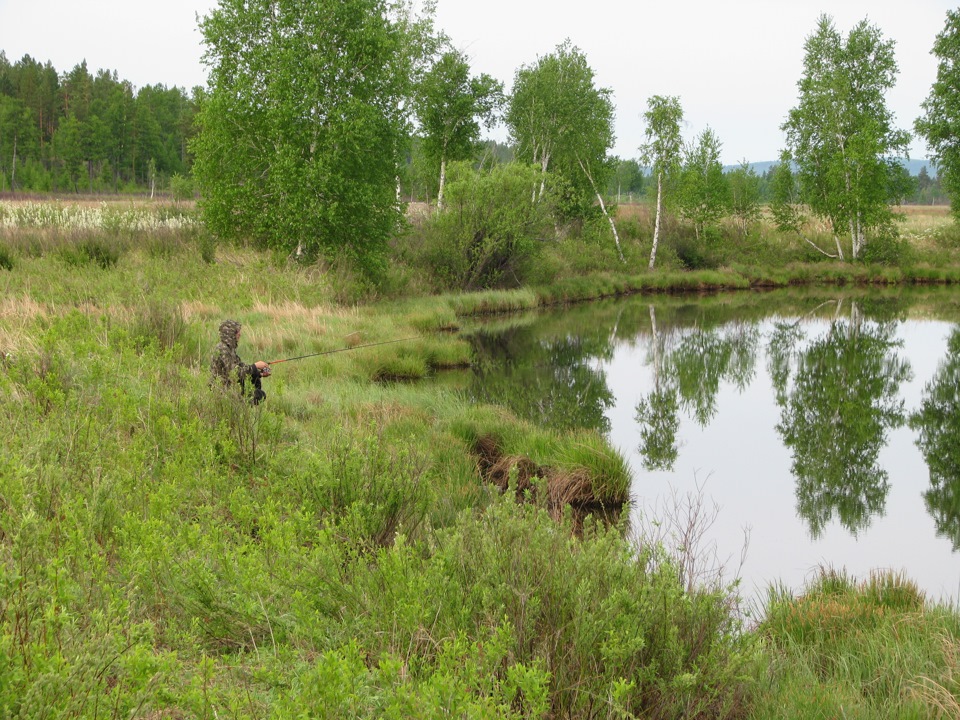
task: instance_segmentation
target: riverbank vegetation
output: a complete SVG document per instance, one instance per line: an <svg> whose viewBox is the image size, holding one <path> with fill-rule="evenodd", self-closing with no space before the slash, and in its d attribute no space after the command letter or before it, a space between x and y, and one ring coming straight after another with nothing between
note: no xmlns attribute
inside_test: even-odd
<svg viewBox="0 0 960 720"><path fill-rule="evenodd" d="M631 478L623 457L599 431L536 423L490 392L481 402L459 391L464 368L478 363L462 325L478 316L633 293L705 293L793 286L935 284L960 282L960 234L943 209L900 207L913 188L897 156L907 143L882 101L897 72L890 42L864 21L844 40L825 17L809 41L800 103L788 120L788 153L763 182L748 165L725 175L719 164L720 139L708 130L682 148L679 100L654 98L671 116L648 136L658 184L644 203L611 205L614 103L580 50L568 42L521 69L507 98L481 74L471 86L469 69L433 30L429 4L418 18L403 3L337 0L270 8L225 1L200 22L212 78L206 91L134 90L106 73L93 78L82 65L63 78L27 58L11 66L0 52L1 189L120 191L168 179L174 201L2 202L0 211L0 716L192 718L381 717L582 718L955 717L960 621L956 608L929 603L907 578L888 574L857 580L829 570L805 588L775 589L762 608L744 608L736 584L689 573L695 518L665 531L662 517L626 532ZM209 388L207 365L219 322L227 317L243 322L242 355L276 363L261 405ZM463 158L502 99L516 162L495 162L489 153ZM112 107L145 118L164 109L165 165L134 127L101 122ZM443 184L443 207L401 205L417 174ZM821 110L842 106L821 89L859 87L870 85L835 117ZM411 139L410 107L437 119ZM462 93L429 93L424 78L461 87ZM42 93L22 95L34 79L47 83ZM838 146L811 147L822 134Z"/></svg>
<svg viewBox="0 0 960 720"><path fill-rule="evenodd" d="M661 534L625 533L624 520L598 511L618 509L630 492L623 458L600 435L525 421L502 403L468 401L458 390L463 366L475 361L461 328L479 314L626 292L766 286L769 272L748 266L624 274L607 235L542 244L531 278L551 267L555 280L474 294L457 294L412 260L426 232L421 224L394 242L387 280L375 288L344 268L302 262L246 244L216 244L189 208L119 203L95 207L3 205L0 325L0 664L0 714L12 717L412 717L807 717L817 712L855 717L949 717L956 706L958 616L953 608L928 604L905 577L877 576L863 582L829 573L808 588L774 591L766 606L745 612L734 586L690 583L682 571L682 552ZM899 282L919 277L952 281L952 227L937 216L910 220L915 266L791 262L783 282ZM241 352L246 360L274 360L352 347L356 350L277 365L260 407L207 388L207 364L219 321L227 316L244 322ZM622 246L643 264L651 217L645 208L628 208L619 218L641 229ZM752 241L778 257L805 250L761 229ZM737 248L733 231L717 244Z"/></svg>

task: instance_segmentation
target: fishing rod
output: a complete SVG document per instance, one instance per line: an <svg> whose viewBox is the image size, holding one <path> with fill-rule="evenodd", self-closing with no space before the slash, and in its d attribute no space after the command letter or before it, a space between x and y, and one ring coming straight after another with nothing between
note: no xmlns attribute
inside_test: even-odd
<svg viewBox="0 0 960 720"><path fill-rule="evenodd" d="M347 347L330 350L293 357L279 360L270 361L266 364L270 366L281 363L302 359L364 348L378 346L419 339L419 336L409 337L377 342L361 344Z"/></svg>

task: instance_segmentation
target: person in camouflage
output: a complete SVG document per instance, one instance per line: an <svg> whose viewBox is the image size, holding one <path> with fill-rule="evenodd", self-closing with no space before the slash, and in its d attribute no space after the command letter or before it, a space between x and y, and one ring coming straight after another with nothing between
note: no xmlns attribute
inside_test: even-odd
<svg viewBox="0 0 960 720"><path fill-rule="evenodd" d="M266 395L261 386L261 378L270 376L269 364L261 360L251 364L244 363L236 352L241 330L241 323L231 320L224 320L219 327L220 340L214 351L211 361L211 385L227 387L238 383L242 394L247 394L247 380L251 383L251 402L255 405L265 399Z"/></svg>

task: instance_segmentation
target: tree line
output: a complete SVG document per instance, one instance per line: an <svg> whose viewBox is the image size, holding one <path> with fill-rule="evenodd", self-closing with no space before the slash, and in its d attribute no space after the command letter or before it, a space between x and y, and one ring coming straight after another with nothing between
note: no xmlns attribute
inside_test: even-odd
<svg viewBox="0 0 960 720"><path fill-rule="evenodd" d="M238 0L223 0L201 24L211 70L210 96L200 103L195 173L203 193L205 218L219 236L249 238L309 255L340 251L376 265L399 222L399 198L417 185L436 197L436 215L444 214L451 163L471 162L475 172L491 174L494 156L480 138L481 128L499 121L506 125L514 163L533 170L497 171L497 180L469 180L462 166L455 171L459 185L456 220L437 221L449 235L446 242L473 265L456 271L482 286L478 267L498 268L490 277L501 277L513 254L546 226L575 228L593 217L604 217L619 255L623 259L616 221L605 205L612 189L647 187L658 203L649 266L655 267L662 212L671 211L693 226L698 242L707 242L720 217L732 216L745 231L766 199L780 230L797 235L827 257L861 260L870 242L896 236L894 207L921 191L903 166L911 133L896 126L885 99L898 74L893 43L865 19L844 35L825 14L807 39L797 101L782 125L787 143L776 167L764 178L748 165L726 173L720 163L721 139L708 127L694 139L682 138L683 110L679 97L657 96L649 98L646 136L635 165L612 157L614 105L611 90L598 86L585 54L568 40L516 71L511 89L484 74L472 74L468 58L434 30L431 4L416 16L403 0L301 0L268 12ZM954 167L951 123L952 54L957 54L958 16L952 12L934 50L947 77L934 85L916 129L933 147L940 180L948 191L960 166L960 149ZM830 238L804 236L808 217L828 226ZM541 206L541 213L493 211L496 204ZM926 174L924 191L931 195L934 181Z"/></svg>
<svg viewBox="0 0 960 720"><path fill-rule="evenodd" d="M721 139L708 127L695 138L682 138L683 112L680 97L649 97L645 140L635 161L612 157L614 105L611 89L598 86L585 54L568 40L516 71L511 89L485 74L472 74L467 56L434 28L431 2L416 10L409 0L295 0L278 6L223 0L200 24L210 73L208 88L187 97L183 90L149 86L138 91L105 70L92 77L83 63L64 75L27 57L12 65L0 54L0 169L10 187L93 191L155 184L157 180L191 172L201 191L203 219L216 236L247 239L307 256L342 254L374 274L403 218L403 198L435 197L437 214L444 213L449 168L464 161L483 174L505 160L503 148L482 141L481 131L501 121L507 128L511 162L533 169L498 173L501 189L488 188L492 202L517 204L522 183L530 182L525 202L541 207L537 213L523 213L507 228L502 212L496 229L460 226L465 257L490 258L493 241L523 246L547 214L554 229L577 228L594 217L606 225L622 259L617 224L607 205L615 187L618 199L642 188L657 204L649 266L654 268L663 212L672 212L693 227L698 242L707 242L720 217L733 217L744 233L766 201L781 231L798 235L828 257L859 260L871 239L895 235L895 205L913 197L935 197L938 182L952 198L960 167L954 58L960 55L960 19L952 10L934 48L941 69L915 127L933 149L939 176L911 179L902 164L911 135L896 125L884 99L898 75L893 43L865 19L845 35L824 15L806 41L797 102L782 125L787 143L777 165L762 176L747 164L726 173L720 163ZM810 216L829 226L832 239L803 237ZM454 174L466 183L462 166Z"/></svg>
<svg viewBox="0 0 960 720"><path fill-rule="evenodd" d="M117 72L100 69L92 75L84 61L62 74L48 62L43 64L27 55L12 64L0 50L0 191L111 193L167 187L172 178L187 178L192 167L188 143L193 133L196 101L181 88L150 85L137 89L128 81L119 79Z"/></svg>

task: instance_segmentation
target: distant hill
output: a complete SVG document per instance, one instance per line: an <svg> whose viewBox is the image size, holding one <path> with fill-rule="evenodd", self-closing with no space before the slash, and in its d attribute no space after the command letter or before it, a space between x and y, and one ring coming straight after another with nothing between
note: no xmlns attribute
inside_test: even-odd
<svg viewBox="0 0 960 720"><path fill-rule="evenodd" d="M903 163L911 176L917 176L922 168L926 167L929 175L936 176L936 166L930 159L911 159ZM777 164L777 161L762 161L763 162L748 163L758 175L762 175L768 171L770 167ZM724 173L739 168L739 164L724 166Z"/></svg>
<svg viewBox="0 0 960 720"><path fill-rule="evenodd" d="M930 159L911 159L903 163L912 176L917 176L923 167L927 167L927 171L930 176L936 176L937 172L936 166Z"/></svg>

